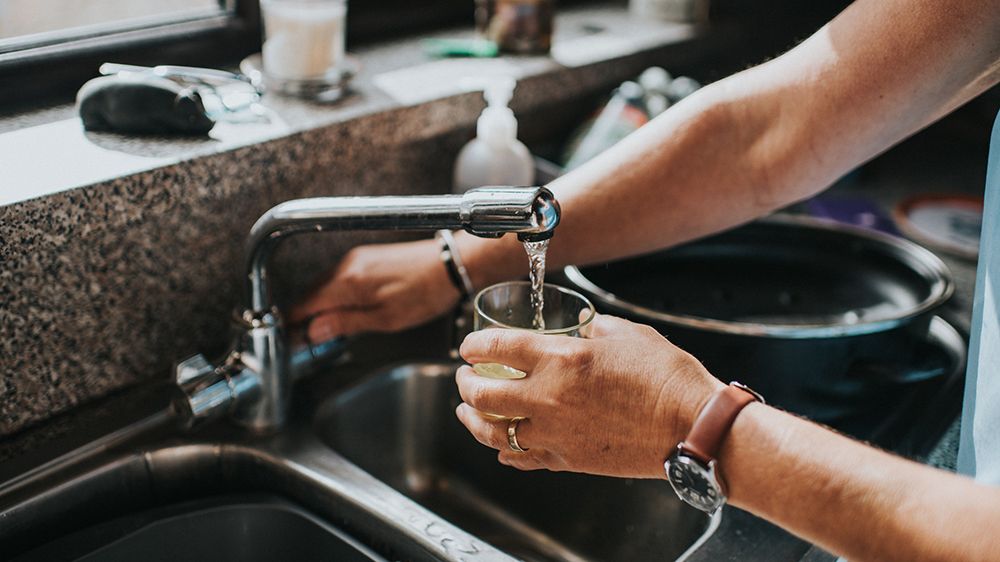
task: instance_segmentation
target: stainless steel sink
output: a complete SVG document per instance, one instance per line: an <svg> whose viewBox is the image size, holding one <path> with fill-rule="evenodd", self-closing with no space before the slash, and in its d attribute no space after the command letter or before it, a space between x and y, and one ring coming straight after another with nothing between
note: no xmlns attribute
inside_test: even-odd
<svg viewBox="0 0 1000 562"><path fill-rule="evenodd" d="M317 439L310 424L303 420L272 436L257 437L221 424L188 438L115 434L0 482L0 559L101 561L108 560L175 560L216 562L228 560L321 560L492 561L513 562L509 556L442 519L345 460Z"/></svg>
<svg viewBox="0 0 1000 562"><path fill-rule="evenodd" d="M210 560L214 562L267 562L277 560L295 560L299 562L323 562L334 559L345 562L385 562L384 558L345 533L298 506L277 496L259 495L242 496L205 499L141 511L100 523L62 537L15 558L13 562L46 561L74 559L83 562L103 562L133 560L149 562L173 562L177 560Z"/></svg>
<svg viewBox="0 0 1000 562"><path fill-rule="evenodd" d="M719 521L681 503L664 481L624 480L545 471L523 472L497 463L495 452L475 442L453 414L459 400L453 377L455 366L446 364L415 364L388 370L331 399L320 409L317 420L319 434L331 448L371 474L462 529L523 560L614 560L629 561L677 559L692 551L713 532Z"/></svg>
<svg viewBox="0 0 1000 562"><path fill-rule="evenodd" d="M155 560L160 554L172 560L308 560L316 556L340 559L470 562L528 560L668 560L694 551L720 523L680 503L664 482L619 480L563 473L521 472L497 464L494 452L476 443L453 416L458 400L451 364L425 363L396 368L381 367L389 353L379 347L376 365L361 351L351 363L337 366L324 375L301 381L290 424L274 435L255 435L223 422L212 423L193 434L179 433L164 388L142 388L74 417L71 431L20 457L0 463L0 558L32 560ZM711 553L718 537L730 536L726 525L692 558ZM397 354L412 357L413 352L400 346Z"/></svg>

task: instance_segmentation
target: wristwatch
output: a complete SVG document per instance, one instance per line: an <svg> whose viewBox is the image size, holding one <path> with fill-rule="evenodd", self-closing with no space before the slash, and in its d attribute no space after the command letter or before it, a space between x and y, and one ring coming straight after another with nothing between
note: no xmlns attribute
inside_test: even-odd
<svg viewBox="0 0 1000 562"><path fill-rule="evenodd" d="M760 395L745 385L734 381L714 394L698 415L686 439L680 442L673 453L663 464L668 480L680 499L692 506L708 513L713 513L726 503L726 488L718 470L716 455L721 444L740 411L752 402L765 402Z"/></svg>

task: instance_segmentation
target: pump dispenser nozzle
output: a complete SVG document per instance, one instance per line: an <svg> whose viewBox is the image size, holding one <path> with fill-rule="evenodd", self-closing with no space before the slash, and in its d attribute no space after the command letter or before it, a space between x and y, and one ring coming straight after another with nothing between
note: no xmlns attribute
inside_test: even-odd
<svg viewBox="0 0 1000 562"><path fill-rule="evenodd" d="M483 89L485 98L489 106L498 107L507 107L513 95L516 85L516 81L512 78L507 76L488 79Z"/></svg>
<svg viewBox="0 0 1000 562"><path fill-rule="evenodd" d="M510 77L496 77L486 81L484 89L484 97L487 103L487 107L477 121L477 136L486 142L494 145L511 143L517 136L517 123L516 118L508 106L516 86L516 81Z"/></svg>
<svg viewBox="0 0 1000 562"><path fill-rule="evenodd" d="M467 87L482 91L487 104L477 121L477 137L468 143L461 151L456 162L454 188L458 192L483 185L531 185L534 180L534 163L529 151L517 138L518 124L513 111L508 107L516 87L516 80L509 76L491 76L477 79L471 79L466 82Z"/></svg>

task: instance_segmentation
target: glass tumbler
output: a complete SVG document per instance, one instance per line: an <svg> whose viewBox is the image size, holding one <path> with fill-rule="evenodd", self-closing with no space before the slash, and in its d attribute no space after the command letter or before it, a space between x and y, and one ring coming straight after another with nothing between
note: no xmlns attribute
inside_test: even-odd
<svg viewBox="0 0 1000 562"><path fill-rule="evenodd" d="M531 301L531 283L527 281L515 281L493 285L480 291L474 301L474 330L492 328L529 330L540 334L576 337L586 337L596 313L593 304L582 295L569 289L553 284L543 284L543 305L544 329L534 328L534 311ZM525 378L526 373L512 367L496 363L480 363L473 366L477 374L490 378L511 379Z"/></svg>

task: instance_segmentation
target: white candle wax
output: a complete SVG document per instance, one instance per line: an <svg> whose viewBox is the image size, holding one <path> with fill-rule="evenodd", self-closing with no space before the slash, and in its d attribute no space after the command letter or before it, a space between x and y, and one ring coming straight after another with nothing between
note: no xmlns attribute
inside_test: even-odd
<svg viewBox="0 0 1000 562"><path fill-rule="evenodd" d="M342 0L311 1L293 0L263 0L261 4L265 30L265 40L262 50L263 69L268 74L277 78L292 80L314 79L322 77L342 61L345 49L345 31L346 3Z"/></svg>

